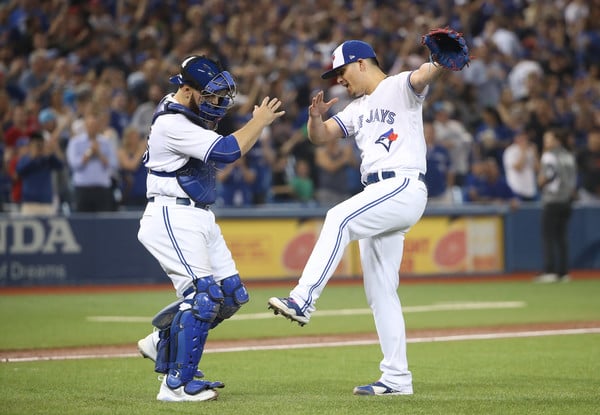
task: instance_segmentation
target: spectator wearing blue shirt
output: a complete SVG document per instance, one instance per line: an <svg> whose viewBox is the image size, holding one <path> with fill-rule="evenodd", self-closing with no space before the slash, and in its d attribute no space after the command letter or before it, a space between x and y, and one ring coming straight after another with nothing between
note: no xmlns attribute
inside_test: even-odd
<svg viewBox="0 0 600 415"><path fill-rule="evenodd" d="M75 210L79 212L91 212L114 211L116 207L112 190L112 178L118 167L118 162L116 149L111 140L100 134L99 118L101 114L101 110L91 106L86 109L85 118L85 127L84 132L71 138L67 147L67 160L72 173L72 182L75 192Z"/></svg>
<svg viewBox="0 0 600 415"><path fill-rule="evenodd" d="M518 199L511 190L501 173L497 161L492 157L487 158L473 163L475 170L474 178L468 187L467 195L469 200L473 202L486 203L507 203L514 208L518 203Z"/></svg>
<svg viewBox="0 0 600 415"><path fill-rule="evenodd" d="M230 207L238 207L249 206L252 204L253 186L256 179L256 172L248 166L246 158L243 157L232 163L220 166L216 176L218 196L219 201L223 206Z"/></svg>
<svg viewBox="0 0 600 415"><path fill-rule="evenodd" d="M425 177L425 181L428 191L428 201L436 203L451 203L453 194L449 191L454 184L454 174L451 163L449 151L443 146L436 141L435 133L435 129L432 122L426 121L424 124L424 133L427 149L426 157L427 169Z"/></svg>
<svg viewBox="0 0 600 415"><path fill-rule="evenodd" d="M47 142L43 138L42 134L36 131L30 135L27 151L17 162L16 171L22 181L22 193L21 214L26 215L52 215L56 213L56 197L52 172L63 168L63 162L59 156L58 144L56 140Z"/></svg>
<svg viewBox="0 0 600 415"><path fill-rule="evenodd" d="M471 164L469 173L466 175L464 183L462 187L463 191L463 200L467 202L479 202L483 199L485 175L485 164L483 160L475 159Z"/></svg>
<svg viewBox="0 0 600 415"><path fill-rule="evenodd" d="M485 159L489 157L494 157L503 174L503 169L502 156L505 149L512 143L512 139L514 135L514 131L504 124L497 110L492 107L485 107L481 113L483 120L476 131L475 138L475 144L477 149L476 153L478 157Z"/></svg>
<svg viewBox="0 0 600 415"><path fill-rule="evenodd" d="M485 177L482 196L492 203L503 202L510 202L517 198L516 197L510 188L501 172L498 164L495 158L490 157L484 160L485 168Z"/></svg>
<svg viewBox="0 0 600 415"><path fill-rule="evenodd" d="M259 205L269 202L271 197L272 173L272 169L275 159L275 153L271 143L270 129L266 128L257 142L249 151L246 156L248 166L256 173L256 178L252 187L252 204Z"/></svg>

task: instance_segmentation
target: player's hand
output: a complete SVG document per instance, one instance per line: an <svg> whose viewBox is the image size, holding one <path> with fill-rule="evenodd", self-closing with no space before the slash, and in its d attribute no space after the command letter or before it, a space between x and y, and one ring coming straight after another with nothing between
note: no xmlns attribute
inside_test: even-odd
<svg viewBox="0 0 600 415"><path fill-rule="evenodd" d="M312 99L311 105L309 107L309 116L314 117L319 117L326 114L329 110L333 104L335 104L338 100L338 98L334 98L326 103L324 100L324 91L319 91Z"/></svg>
<svg viewBox="0 0 600 415"><path fill-rule="evenodd" d="M270 99L267 95L263 100L259 106L255 105L253 112L253 118L260 120L264 125L269 125L276 119L284 115L286 111L277 111L283 103L277 98Z"/></svg>
<svg viewBox="0 0 600 415"><path fill-rule="evenodd" d="M100 147L98 141L94 140L93 140L90 145L90 152L92 156L96 156L100 154Z"/></svg>

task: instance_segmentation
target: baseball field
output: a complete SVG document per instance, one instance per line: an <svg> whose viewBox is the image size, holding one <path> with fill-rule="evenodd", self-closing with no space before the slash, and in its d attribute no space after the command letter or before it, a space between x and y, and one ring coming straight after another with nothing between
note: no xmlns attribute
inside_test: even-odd
<svg viewBox="0 0 600 415"><path fill-rule="evenodd" d="M269 296L286 296L293 283L274 286L248 284L251 300L236 316L211 332L200 366L209 380L219 380L227 384L216 401L193 403L163 403L155 400L160 385L150 361L137 356L135 343L151 330L150 320L156 311L175 299L169 286L92 291L88 289L10 292L0 289L0 384L0 414L379 414L597 414L600 410L600 274L580 273L569 283L535 284L528 278L401 283L400 290L408 333L408 358L414 381L414 396L364 397L351 395L354 386L377 380L381 355L361 283L332 284L326 288L310 323L302 328L268 312L266 305Z"/></svg>

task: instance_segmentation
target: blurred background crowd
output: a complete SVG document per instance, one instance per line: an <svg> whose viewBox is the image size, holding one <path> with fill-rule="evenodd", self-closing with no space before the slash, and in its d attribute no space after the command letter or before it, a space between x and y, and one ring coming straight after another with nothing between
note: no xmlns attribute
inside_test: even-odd
<svg viewBox="0 0 600 415"><path fill-rule="evenodd" d="M520 203L540 200L536 180L545 132L552 130L578 158L578 199L583 203L600 201L600 0L428 0L386 1L350 0L90 0L84 1L16 0L0 2L0 200L3 210L35 214L78 211L104 211L144 209L146 172L141 161L155 104L174 87L167 82L187 55L201 53L219 58L239 83L236 105L219 125L218 132L228 135L250 117L254 103L266 96L276 96L283 100L287 115L269 127L248 155L234 164L220 167L217 177L220 206L251 206L272 203L301 203L328 206L360 191L359 156L352 139L317 148L308 141L306 132L307 110L312 95L323 88L327 99L340 98L332 113L349 103L345 88L319 77L328 67L333 49L344 40L359 39L372 43L384 72L393 73L413 69L430 58L419 40L431 28L449 26L464 33L474 58L469 68L448 75L430 89L424 110L427 146L427 181L431 203ZM110 192L110 203L94 203L94 194ZM91 145L84 137L97 135L105 138ZM92 197L77 200L74 194L85 192ZM82 156L97 163L81 163Z"/></svg>

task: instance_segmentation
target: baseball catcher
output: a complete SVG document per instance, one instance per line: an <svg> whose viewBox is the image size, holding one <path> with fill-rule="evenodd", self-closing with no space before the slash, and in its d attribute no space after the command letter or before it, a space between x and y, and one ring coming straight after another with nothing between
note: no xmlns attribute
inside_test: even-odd
<svg viewBox="0 0 600 415"><path fill-rule="evenodd" d="M430 59L432 63L454 71L458 71L469 65L470 59L468 47L462 34L449 28L437 28L430 31L425 35L422 36L422 44L426 46L430 52Z"/></svg>
<svg viewBox="0 0 600 415"><path fill-rule="evenodd" d="M260 136L263 129L286 112L278 110L282 104L278 99L265 97L260 105L255 105L251 119L237 131L224 136L215 131L219 122L232 106L237 89L234 79L217 61L201 55L191 55L182 62L179 74L170 77L169 81L177 86L176 92L167 94L158 104L154 113L143 162L148 170L147 183L148 202L140 223L138 239L159 263L173 284L178 300L161 310L153 320L153 325L159 330L138 341L138 347L142 355L155 361L155 371L164 374L157 399L163 401L203 401L217 399L217 389L224 386L223 382L198 379L204 375L198 368L210 330L231 317L250 299L210 206L216 199L215 175L217 163L233 163L249 151Z"/></svg>

